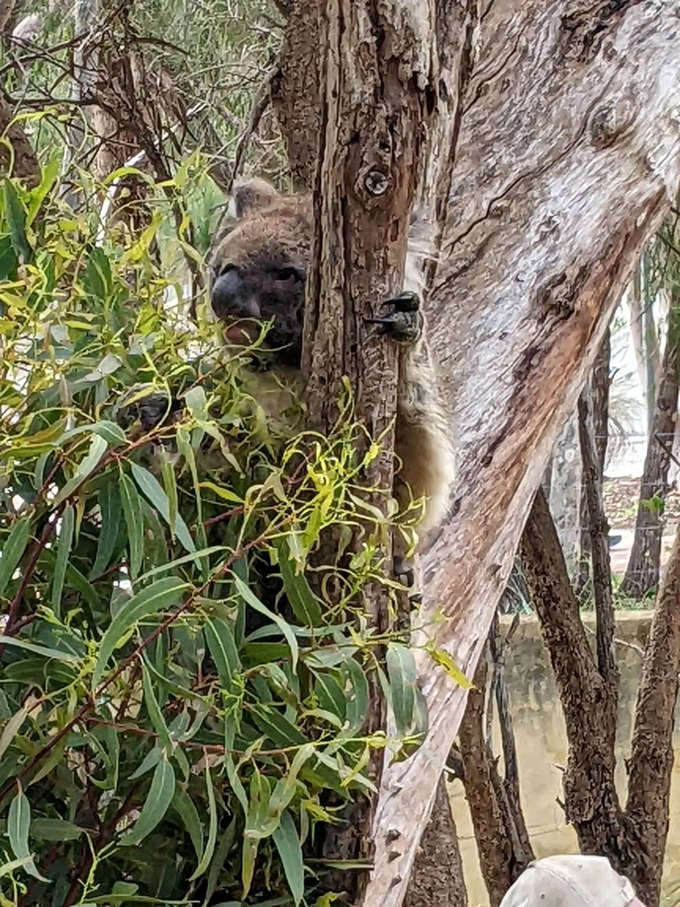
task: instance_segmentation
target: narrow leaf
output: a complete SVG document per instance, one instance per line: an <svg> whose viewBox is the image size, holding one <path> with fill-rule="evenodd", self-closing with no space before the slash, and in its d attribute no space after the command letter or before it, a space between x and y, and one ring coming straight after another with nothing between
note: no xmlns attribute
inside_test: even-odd
<svg viewBox="0 0 680 907"><path fill-rule="evenodd" d="M148 499L152 505L160 514L168 525L171 526L170 517L170 505L167 495L157 480L149 471L135 463L131 463L131 469L133 477L139 488ZM180 542L187 551L194 552L195 546L187 527L181 516L177 515L174 529Z"/></svg>
<svg viewBox="0 0 680 907"><path fill-rule="evenodd" d="M386 658L387 667L390 684L391 700L393 712L398 734L402 736L407 734L413 723L417 677L415 662L412 651L405 646L393 643L388 646Z"/></svg>
<svg viewBox="0 0 680 907"><path fill-rule="evenodd" d="M159 763L155 769L150 788L138 819L132 829L121 838L120 844L126 846L137 845L154 830L165 815L172 801L175 790L175 774L169 760L164 758Z"/></svg>
<svg viewBox="0 0 680 907"><path fill-rule="evenodd" d="M75 511L73 505L68 505L63 512L57 547L57 556L52 587L52 607L57 618L61 617L61 601L67 566L72 547L75 522Z"/></svg>
<svg viewBox="0 0 680 907"><path fill-rule="evenodd" d="M173 807L181 819L183 824L191 839L198 860L200 860L203 847L203 835L201 823L197 809L193 801L187 792L183 787L178 786L175 791L172 804Z"/></svg>
<svg viewBox="0 0 680 907"><path fill-rule="evenodd" d="M215 796L211 780L209 765L206 760L206 791L208 800L209 820L208 838L204 852L197 868L189 881L193 881L205 873L209 866L214 852L217 833L217 813Z"/></svg>
<svg viewBox="0 0 680 907"><path fill-rule="evenodd" d="M129 552L130 557L129 564L130 575L133 580L138 576L142 563L144 543L144 526L141 503L136 487L130 478L126 474L121 474L120 481L121 502L127 529Z"/></svg>
<svg viewBox="0 0 680 907"><path fill-rule="evenodd" d="M6 722L0 735L0 760L18 732L27 716L27 708L24 706L13 715Z"/></svg>
<svg viewBox="0 0 680 907"><path fill-rule="evenodd" d="M138 621L178 603L181 599L183 591L188 588L188 584L184 583L177 577L167 577L157 581L134 596L120 609L112 620L102 639L93 675L93 690L97 689L109 658L125 637L136 625Z"/></svg>
<svg viewBox="0 0 680 907"><path fill-rule="evenodd" d="M119 491L113 480L99 491L98 500L101 517L101 523L95 560L89 575L91 579L100 576L109 565L118 538L121 518L121 499Z"/></svg>
<svg viewBox="0 0 680 907"><path fill-rule="evenodd" d="M77 663L79 659L76 655L51 647L47 647L26 641L15 637L11 637L0 635L0 645L7 645L16 647L52 659L67 663Z"/></svg>
<svg viewBox="0 0 680 907"><path fill-rule="evenodd" d="M290 814L287 810L282 816L279 826L273 833L272 837L277 848L288 884L296 906L301 902L304 894L304 868L301 844L294 821Z"/></svg>
<svg viewBox="0 0 680 907"><path fill-rule="evenodd" d="M233 582L236 588L243 599L255 610L269 618L281 631L290 649L293 669L295 671L299 653L298 643L290 626L283 618L276 614L264 605L238 576L232 571Z"/></svg>
<svg viewBox="0 0 680 907"><path fill-rule="evenodd" d="M29 847L28 838L31 820L30 805L28 799L20 788L19 791L10 804L7 821L7 833L13 854L19 860L29 859L25 866L26 872L38 880L46 882L49 880L40 875L32 859Z"/></svg>
<svg viewBox="0 0 680 907"><path fill-rule="evenodd" d="M30 531L30 520L25 517L18 520L12 528L2 549L0 560L0 595L2 595L13 575L26 547Z"/></svg>
<svg viewBox="0 0 680 907"><path fill-rule="evenodd" d="M290 557L288 543L280 542L277 546L279 565L288 601L298 621L302 624L314 627L321 626L323 622L321 608L318 600L315 596L304 574L297 571L297 562Z"/></svg>
<svg viewBox="0 0 680 907"><path fill-rule="evenodd" d="M227 622L221 619L210 619L205 622L204 630L209 649L216 666L222 685L223 689L228 690L231 686L233 675L240 670L240 662L232 631Z"/></svg>
<svg viewBox="0 0 680 907"><path fill-rule="evenodd" d="M33 252L26 236L26 212L22 202L19 197L15 186L12 181L6 178L3 185L4 214L7 221L13 247L20 260L25 264L31 260Z"/></svg>
<svg viewBox="0 0 680 907"><path fill-rule="evenodd" d="M155 694L151 680L149 669L144 658L142 656L142 678L144 694L144 698L151 723L158 737L162 747L164 747L168 757L171 756L174 749L170 734Z"/></svg>

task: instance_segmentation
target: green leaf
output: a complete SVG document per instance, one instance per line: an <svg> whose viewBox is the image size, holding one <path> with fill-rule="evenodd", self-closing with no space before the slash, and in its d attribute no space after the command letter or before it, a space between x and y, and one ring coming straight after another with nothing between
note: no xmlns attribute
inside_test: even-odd
<svg viewBox="0 0 680 907"><path fill-rule="evenodd" d="M14 573L27 545L30 532L30 521L26 516L16 521L9 534L2 549L0 560L0 595L3 594Z"/></svg>
<svg viewBox="0 0 680 907"><path fill-rule="evenodd" d="M206 777L206 790L208 802L209 820L208 838L205 849L196 870L191 877L189 881L193 881L205 873L211 861L215 847L217 832L217 811L214 790L212 785L209 766L207 760L205 769Z"/></svg>
<svg viewBox="0 0 680 907"><path fill-rule="evenodd" d="M298 621L302 624L314 627L321 626L323 622L321 607L304 574L297 571L297 563L290 555L287 541L281 540L276 544L278 555L279 565L288 601Z"/></svg>
<svg viewBox="0 0 680 907"><path fill-rule="evenodd" d="M161 474L163 481L163 486L168 502L168 522L173 540L175 536L175 528L178 516L178 494L175 474L173 464L170 458L167 456L163 458L161 469Z"/></svg>
<svg viewBox="0 0 680 907"><path fill-rule="evenodd" d="M88 452L88 453L80 463L73 477L69 479L57 495L54 502L54 506L58 506L63 501L71 495L86 479L94 470L103 456L107 449L107 443L101 436L93 435Z"/></svg>
<svg viewBox="0 0 680 907"><path fill-rule="evenodd" d="M282 816L278 828L274 831L272 836L278 852L290 890L296 905L300 903L304 895L304 868L301 844L294 821L290 813L286 811Z"/></svg>
<svg viewBox="0 0 680 907"><path fill-rule="evenodd" d="M137 577L141 568L144 546L144 526L141 502L135 485L127 475L121 473L120 482L121 501L126 524L130 557L129 566L130 575L133 580Z"/></svg>
<svg viewBox="0 0 680 907"><path fill-rule="evenodd" d="M27 716L28 712L27 708L24 706L13 715L6 722L0 735L0 760L20 729Z"/></svg>
<svg viewBox="0 0 680 907"><path fill-rule="evenodd" d="M331 673L325 673L317 676L315 683L315 692L322 708L336 715L340 720L344 722L346 715L346 701L345 694L339 683Z"/></svg>
<svg viewBox="0 0 680 907"><path fill-rule="evenodd" d="M0 867L0 877L12 874L17 869L23 868L34 862L30 856L21 859L17 859L3 863Z"/></svg>
<svg viewBox="0 0 680 907"><path fill-rule="evenodd" d="M101 641L98 655L94 670L92 684L93 692L98 687L108 660L114 651L123 642L123 638L134 628L139 620L179 603L183 592L188 588L188 584L184 583L177 577L168 577L159 580L135 595L118 611L112 620Z"/></svg>
<svg viewBox="0 0 680 907"><path fill-rule="evenodd" d="M10 804L7 821L7 833L13 854L19 860L27 860L25 868L30 875L41 881L48 882L49 880L40 875L33 861L29 847L28 838L31 821L30 803L20 787L19 791Z"/></svg>
<svg viewBox="0 0 680 907"><path fill-rule="evenodd" d="M9 179L5 177L3 189L4 213L9 229L13 247L20 261L25 264L31 261L33 253L26 234L26 211L14 185Z"/></svg>
<svg viewBox="0 0 680 907"><path fill-rule="evenodd" d="M405 736L409 731L414 721L415 692L417 685L417 675L415 661L412 651L403 645L392 643L388 646L386 657L387 668L390 684L391 701L397 732L401 736Z"/></svg>
<svg viewBox="0 0 680 907"><path fill-rule="evenodd" d="M95 247L90 250L88 261L82 279L83 286L87 294L93 296L101 302L106 302L111 293L112 285L112 277L111 266L107 256L103 249L99 247Z"/></svg>
<svg viewBox="0 0 680 907"><path fill-rule="evenodd" d="M124 846L136 846L155 829L166 813L173 799L175 788L175 775L171 764L167 758L162 758L156 767L148 793L139 816L134 826L121 839L120 844Z"/></svg>
<svg viewBox="0 0 680 907"><path fill-rule="evenodd" d="M474 685L467 678L457 665L449 653L442 649L436 647L434 643L428 643L425 648L427 653L434 662L443 668L445 672L453 682L465 689L471 689Z"/></svg>
<svg viewBox="0 0 680 907"><path fill-rule="evenodd" d="M60 162L59 158L55 156L46 163L41 169L41 179L40 184L31 190L28 205L27 224L30 226L34 221L45 199L55 182L60 170Z"/></svg>
<svg viewBox="0 0 680 907"><path fill-rule="evenodd" d="M198 860L200 860L203 848L203 835L202 828L198 812L193 801L185 789L181 786L177 786L173 799L172 805L175 810L181 819L184 826L191 839Z"/></svg>
<svg viewBox="0 0 680 907"><path fill-rule="evenodd" d="M112 557L119 534L121 518L121 499L119 491L114 481L112 481L100 490L98 496L98 501L101 517L101 527L99 533L97 549L95 560L89 575L90 580L99 576L106 570Z"/></svg>
<svg viewBox="0 0 680 907"><path fill-rule="evenodd" d="M68 561L71 553L75 526L75 511L73 505L68 505L63 512L57 547L57 554L52 587L52 605L55 615L59 619L61 615L61 600Z"/></svg>
<svg viewBox="0 0 680 907"><path fill-rule="evenodd" d="M217 888L218 880L224 866L227 857L234 843L236 832L236 818L233 817L227 828L221 836L212 859L208 876L203 907L207 907L214 893Z"/></svg>
<svg viewBox="0 0 680 907"><path fill-rule="evenodd" d="M254 594L235 572L232 571L232 576L235 587L241 596L253 609L266 616L280 629L290 649L293 670L296 669L299 652L298 644L294 634L290 626L283 618L276 614L264 605Z"/></svg>
<svg viewBox="0 0 680 907"><path fill-rule="evenodd" d="M79 660L77 656L51 647L46 647L17 638L0 635L0 645L7 645L12 646L41 655L49 659L53 659L67 663L77 663Z"/></svg>
<svg viewBox="0 0 680 907"><path fill-rule="evenodd" d="M105 440L109 446L113 448L127 444L125 433L119 425L109 420L101 420L92 426L91 430Z"/></svg>
<svg viewBox="0 0 680 907"><path fill-rule="evenodd" d="M145 659L142 656L142 678L144 694L144 698L151 723L158 737L168 756L172 755L174 748L169 731L155 695L148 666Z"/></svg>
<svg viewBox="0 0 680 907"><path fill-rule="evenodd" d="M65 820L54 818L43 818L39 817L34 819L31 825L31 836L36 839L41 840L55 842L74 840L86 833L86 829Z"/></svg>
<svg viewBox="0 0 680 907"><path fill-rule="evenodd" d="M222 684L222 688L226 690L230 689L233 675L240 670L240 662L236 646L231 628L227 622L221 619L208 619L205 624L204 630L209 649L216 666Z"/></svg>
<svg viewBox="0 0 680 907"><path fill-rule="evenodd" d="M352 657L346 659L343 666L351 686L346 699L346 718L348 725L348 729L350 733L359 731L364 724L368 710L369 698L369 688L367 679L361 667Z"/></svg>
<svg viewBox="0 0 680 907"><path fill-rule="evenodd" d="M161 515L170 527L170 506L167 495L156 479L149 471L135 463L131 463L131 469L133 477L139 488L148 499L152 505ZM177 515L175 530L178 539L186 550L193 553L195 550L195 546L184 521L181 516Z"/></svg>
<svg viewBox="0 0 680 907"><path fill-rule="evenodd" d="M7 282L16 280L19 262L13 247L11 237L7 235L0 237L0 282Z"/></svg>

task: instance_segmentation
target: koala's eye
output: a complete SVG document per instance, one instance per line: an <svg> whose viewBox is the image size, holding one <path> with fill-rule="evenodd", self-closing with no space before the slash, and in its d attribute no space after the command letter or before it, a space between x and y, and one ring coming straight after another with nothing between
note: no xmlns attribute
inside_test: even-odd
<svg viewBox="0 0 680 907"><path fill-rule="evenodd" d="M274 273L274 280L282 282L287 282L292 280L299 281L303 281L303 275L296 267L285 267L276 270Z"/></svg>

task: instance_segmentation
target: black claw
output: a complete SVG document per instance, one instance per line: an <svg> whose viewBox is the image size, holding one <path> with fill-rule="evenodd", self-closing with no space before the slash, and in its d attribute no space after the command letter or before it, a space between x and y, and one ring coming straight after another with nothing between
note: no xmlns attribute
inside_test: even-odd
<svg viewBox="0 0 680 907"><path fill-rule="evenodd" d="M423 597L421 593L416 593L409 596L409 603L412 605L420 605L423 601Z"/></svg>
<svg viewBox="0 0 680 907"><path fill-rule="evenodd" d="M414 312L419 310L420 306L420 300L417 294L409 291L405 291L382 302L384 306L391 306L397 312Z"/></svg>
<svg viewBox="0 0 680 907"><path fill-rule="evenodd" d="M402 557L395 557L393 560L393 572L396 577L401 578L405 586L410 587L414 584L414 571Z"/></svg>

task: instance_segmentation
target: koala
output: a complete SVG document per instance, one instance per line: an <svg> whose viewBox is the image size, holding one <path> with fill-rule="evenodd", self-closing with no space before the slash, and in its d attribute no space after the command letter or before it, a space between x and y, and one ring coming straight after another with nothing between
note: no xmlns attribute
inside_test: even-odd
<svg viewBox="0 0 680 907"><path fill-rule="evenodd" d="M236 186L233 197L235 214L225 235L217 240L211 260L212 282L210 300L214 316L220 321L227 344L251 344L260 334L261 322L272 322L264 343L272 350L273 361L268 384L259 373L254 393L266 412L276 419L285 407L281 389L288 385L298 393L302 386L301 364L306 276L311 257L313 218L311 195L280 195L274 187L261 179L250 179ZM404 501L407 486L414 498L425 498L425 512L420 527L421 549L429 534L444 518L455 473L450 427L438 397L436 376L427 347L421 297L424 284L422 266L428 250L422 236L424 226L416 221L410 229L403 292L391 299L375 302L383 311L370 320L378 330L392 338L400 346L398 397L395 446L401 465L395 483L395 492ZM403 571L395 562L395 573Z"/></svg>

